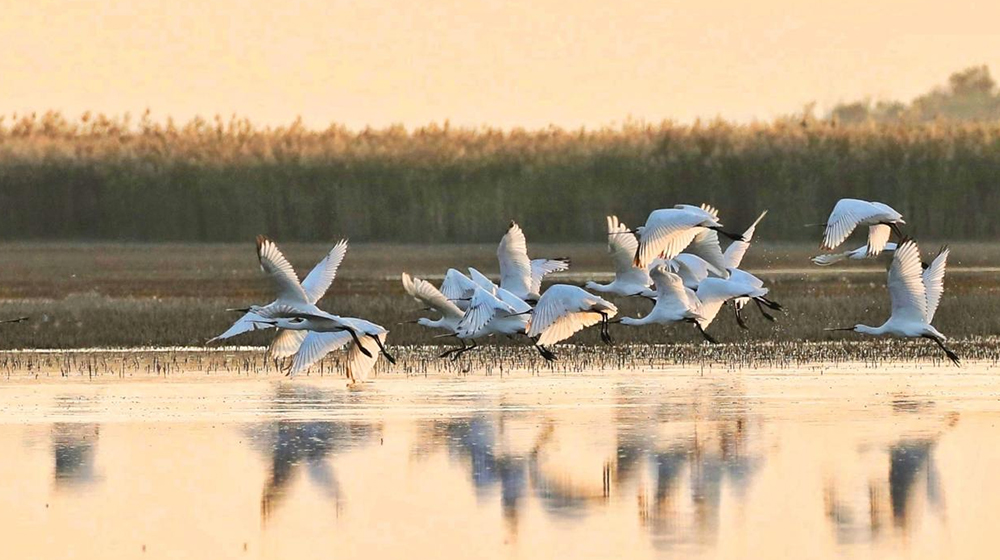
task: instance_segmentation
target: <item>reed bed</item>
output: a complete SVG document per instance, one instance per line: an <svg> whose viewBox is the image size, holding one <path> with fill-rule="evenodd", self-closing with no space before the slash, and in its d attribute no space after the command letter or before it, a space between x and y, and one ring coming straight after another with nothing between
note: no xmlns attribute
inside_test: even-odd
<svg viewBox="0 0 1000 560"><path fill-rule="evenodd" d="M0 118L0 235L4 239L121 239L159 241L237 241L263 232L284 240L325 240L348 235L357 240L421 242L495 241L509 219L517 219L537 242L595 240L602 236L605 214L616 213L629 224L640 222L653 207L685 201L719 205L728 224L746 224L766 207L773 212L768 228L773 240L804 240L815 234L800 226L821 220L836 199L845 196L886 200L905 215L914 235L952 240L997 238L1000 226L984 208L1000 207L1000 190L995 188L996 169L1000 166L1000 123L873 123L849 126L808 118L743 125L712 121L692 125L628 123L619 128L595 130L532 130L463 129L442 125L410 130L399 127L353 131L337 126L311 131L300 124L262 129L243 119L194 120L185 124L89 115L74 120L53 112Z"/></svg>

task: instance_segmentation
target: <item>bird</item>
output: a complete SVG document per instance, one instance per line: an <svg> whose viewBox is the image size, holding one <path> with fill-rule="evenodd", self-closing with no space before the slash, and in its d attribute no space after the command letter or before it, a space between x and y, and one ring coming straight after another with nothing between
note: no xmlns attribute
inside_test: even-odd
<svg viewBox="0 0 1000 560"><path fill-rule="evenodd" d="M321 311L315 305L325 294L334 280L338 269L346 254L349 243L346 239L339 241L324 258L311 271L301 283L292 267L274 242L260 234L256 240L257 253L261 268L271 279L277 296L275 300L266 306L255 306L232 310L246 313L223 333L207 341L208 344L262 328L270 328L253 320L261 317L250 310L273 305L289 305L304 311ZM286 358L296 353L305 335L303 331L280 330L268 350L268 354L275 358Z"/></svg>
<svg viewBox="0 0 1000 560"><path fill-rule="evenodd" d="M734 240L743 238L724 231L717 212L713 207L706 205L700 207L683 204L672 208L655 210L648 216L646 223L635 230L639 242L633 260L636 266L647 267L657 258L672 259L694 243L695 247L691 252L697 253L716 268L719 275L726 275L721 251L718 247L718 237L714 237L714 248L711 234L707 230L721 233Z"/></svg>
<svg viewBox="0 0 1000 560"><path fill-rule="evenodd" d="M531 314L527 333L539 346L548 347L568 338L584 328L601 323L601 339L610 345L611 339L608 329L608 320L618 313L617 307L612 303L577 286L562 284L556 284L549 287L540 297Z"/></svg>
<svg viewBox="0 0 1000 560"><path fill-rule="evenodd" d="M867 252L869 256L876 256L881 253L893 232L898 236L902 236L899 226L906 223L900 213L883 203L844 198L837 202L826 223L821 225L825 226L821 248L827 250L833 250L845 241L858 226L869 226Z"/></svg>
<svg viewBox="0 0 1000 560"><path fill-rule="evenodd" d="M511 221L505 234L498 245L497 253L500 269L500 287L528 302L534 302L539 299L541 283L544 276L550 273L569 269L570 262L568 258L546 259L529 260L525 235L516 222Z"/></svg>
<svg viewBox="0 0 1000 560"><path fill-rule="evenodd" d="M645 267L638 266L633 262L638 246L638 241L632 232L628 230L626 225L618 220L617 216L607 216L608 246L608 252L615 269L615 279L606 285L591 281L586 282L585 289L601 293L605 293L622 296L632 296L646 294L652 282L650 275Z"/></svg>
<svg viewBox="0 0 1000 560"><path fill-rule="evenodd" d="M494 292L481 286L473 297L469 308L456 329L456 335L461 339L474 339L496 335L526 335L532 308L527 302L506 290L498 288ZM551 361L556 358L551 351L531 341L544 359ZM459 355L465 351L461 350L455 355Z"/></svg>
<svg viewBox="0 0 1000 560"><path fill-rule="evenodd" d="M682 278L668 269L669 264L665 261L660 260L655 263L649 273L655 285L656 291L655 305L651 311L642 318L623 317L617 321L626 326L641 326L651 324L669 324L683 322L699 325L698 320L702 318L698 311L700 303L694 291L686 287ZM702 334L708 338L710 337L701 329Z"/></svg>
<svg viewBox="0 0 1000 560"><path fill-rule="evenodd" d="M743 274L732 274L726 279L714 277L707 278L700 283L695 293L699 302L697 323L700 331L705 331L714 320L722 306L728 301L739 298L749 298L759 303L768 295L768 290L759 279L748 273L734 269Z"/></svg>
<svg viewBox="0 0 1000 560"><path fill-rule="evenodd" d="M257 314L261 317L255 321L279 328L307 333L299 349L295 354L287 375L292 376L304 370L321 359L330 352L349 344L347 374L352 384L363 382L377 361L378 355L364 347L361 336L373 340L379 351L392 364L396 362L384 345L388 332L384 327L363 319L342 317L323 312L313 313L299 311L293 307L285 305L275 305L262 310Z"/></svg>
<svg viewBox="0 0 1000 560"><path fill-rule="evenodd" d="M925 338L933 340L956 366L961 366L961 358L946 345L947 337L931 325L943 294L945 271L950 250L945 246L925 270L922 266L919 247L914 240L908 238L901 241L895 250L888 274L888 287L891 304L890 318L880 326L876 327L859 324L852 327L827 328L826 331L850 331L877 336L886 335L908 338Z"/></svg>
<svg viewBox="0 0 1000 560"><path fill-rule="evenodd" d="M429 328L438 328L449 331L440 337L455 337L461 342L461 347L446 351L439 357L446 357L453 354L466 351L467 346L465 341L467 337L459 336L457 332L458 326L466 313L430 283L419 278L413 277L404 272L401 276L403 286L406 293L427 308L441 314L441 318L433 319L422 317L413 321L407 321ZM477 346L472 339L472 347Z"/></svg>
<svg viewBox="0 0 1000 560"><path fill-rule="evenodd" d="M828 266L848 259L855 260L862 260L874 257L868 253L868 244L852 250L839 253L831 253L818 255L811 258L811 261L818 266ZM897 247L897 243L893 242L887 242L883 248L883 252L894 252Z"/></svg>

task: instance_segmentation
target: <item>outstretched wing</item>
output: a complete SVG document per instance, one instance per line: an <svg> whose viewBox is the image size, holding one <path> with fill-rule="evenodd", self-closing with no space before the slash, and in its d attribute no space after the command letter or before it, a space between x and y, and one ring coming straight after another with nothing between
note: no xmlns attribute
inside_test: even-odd
<svg viewBox="0 0 1000 560"><path fill-rule="evenodd" d="M878 256L885 248L890 237L891 231L890 226L882 224L877 224L869 227L869 234L866 252L868 256Z"/></svg>
<svg viewBox="0 0 1000 560"><path fill-rule="evenodd" d="M728 300L739 297L759 297L767 294L767 289L753 286L747 283L730 279L728 280L717 278L707 278L698 287L696 295L700 304L697 311L701 318L699 322L703 328L707 328L723 305Z"/></svg>
<svg viewBox="0 0 1000 560"><path fill-rule="evenodd" d="M695 255L702 258L709 266L712 274L726 279L729 275L726 264L726 260L721 249L719 241L718 234L715 230L704 228L699 228L698 232L690 243L683 252Z"/></svg>
<svg viewBox="0 0 1000 560"><path fill-rule="evenodd" d="M353 340L349 332L340 331L338 332L309 332L302 342L298 352L294 355L292 367L289 374L293 376L307 369L331 352L344 346Z"/></svg>
<svg viewBox="0 0 1000 560"><path fill-rule="evenodd" d="M823 242L820 247L831 251L845 241L860 223L881 213L882 211L870 203L865 201L845 198L838 201L827 221Z"/></svg>
<svg viewBox="0 0 1000 560"><path fill-rule="evenodd" d="M347 360L347 375L354 382L362 382L366 380L373 369L380 355L380 351L376 342L371 337L367 336L360 339L366 350L369 352L370 356L363 353L357 343L352 343L348 349ZM384 344L388 333L381 333L375 336Z"/></svg>
<svg viewBox="0 0 1000 560"><path fill-rule="evenodd" d="M645 225L640 230L637 249L633 262L636 266L647 267L655 259L661 256L667 259L671 259L685 249L691 242L699 231L698 226L706 222L705 213L675 208L671 209L656 210L650 214Z"/></svg>
<svg viewBox="0 0 1000 560"><path fill-rule="evenodd" d="M601 314L589 310L596 307L604 309L607 316L612 317L618 312L614 305L575 286L557 285L549 288L541 297L532 314L528 329L528 336L538 337L537 344L544 346L552 345L571 336L578 331L595 324L601 321Z"/></svg>
<svg viewBox="0 0 1000 560"><path fill-rule="evenodd" d="M293 268L275 244L261 234L257 239L257 252L261 268L271 279L277 294L277 299L291 302L309 304L310 302Z"/></svg>
<svg viewBox="0 0 1000 560"><path fill-rule="evenodd" d="M750 243L755 233L755 228L766 215L768 211L766 209L745 231L742 235L742 240L733 241L727 248L724 253L724 260L726 264L726 268L739 268L740 265L750 245Z"/></svg>
<svg viewBox="0 0 1000 560"><path fill-rule="evenodd" d="M207 341L207 343L212 343L220 340L224 340L244 333L271 328L274 328L269 325L254 322L255 318L259 320L263 318L253 313L247 313L234 323L231 327L221 334Z"/></svg>
<svg viewBox="0 0 1000 560"><path fill-rule="evenodd" d="M469 267L468 269L473 283L477 286L491 293L495 293L499 288L492 280L473 267ZM467 297L471 298L475 292L475 286L470 291Z"/></svg>
<svg viewBox="0 0 1000 560"><path fill-rule="evenodd" d="M518 225L512 221L506 233L501 240L497 252L501 277L500 286L517 294L526 294L530 292L531 282L531 264L527 254L526 238Z"/></svg>
<svg viewBox="0 0 1000 560"><path fill-rule="evenodd" d="M314 304L322 298L334 280L338 269L346 254L348 243L346 239L337 243L324 259L315 266L301 283L309 302Z"/></svg>
<svg viewBox="0 0 1000 560"><path fill-rule="evenodd" d="M531 278L530 293L537 294L540 292L543 278L547 275L554 272L564 271L569 268L570 262L568 258L558 258L556 259L535 259L530 261L531 273Z"/></svg>
<svg viewBox="0 0 1000 560"><path fill-rule="evenodd" d="M950 249L945 246L926 270L924 270L922 277L925 288L927 304L926 311L926 317L927 323L931 323L938 307L944 290L944 283L945 271Z"/></svg>
<svg viewBox="0 0 1000 560"><path fill-rule="evenodd" d="M635 236L624 223L619 222L617 216L607 216L608 242L608 251L615 270L616 280L623 280L634 278L638 284L649 285L649 279L645 269L633 265L638 246L638 241Z"/></svg>
<svg viewBox="0 0 1000 560"><path fill-rule="evenodd" d="M458 325L456 332L459 336L470 337L479 333L498 313L513 314L514 309L483 288L478 288L473 296L469 308Z"/></svg>
<svg viewBox="0 0 1000 560"><path fill-rule="evenodd" d="M278 333L268 348L267 355L275 359L282 359L292 356L297 353L304 339L305 339L309 331L301 330L279 329Z"/></svg>
<svg viewBox="0 0 1000 560"><path fill-rule="evenodd" d="M888 276L888 287L890 294L892 313L892 318L923 323L927 316L927 295L924 284L919 249L916 243L910 239L901 243L895 252Z"/></svg>
<svg viewBox="0 0 1000 560"><path fill-rule="evenodd" d="M468 300L473 294L477 284L464 274L456 269L450 268L446 273L441 286L440 292L449 300L454 302Z"/></svg>
<svg viewBox="0 0 1000 560"><path fill-rule="evenodd" d="M405 292L422 304L435 310L445 316L456 318L462 318L463 312L455 304L447 298L436 288L428 282L418 278L414 278L404 272L402 275L402 281Z"/></svg>

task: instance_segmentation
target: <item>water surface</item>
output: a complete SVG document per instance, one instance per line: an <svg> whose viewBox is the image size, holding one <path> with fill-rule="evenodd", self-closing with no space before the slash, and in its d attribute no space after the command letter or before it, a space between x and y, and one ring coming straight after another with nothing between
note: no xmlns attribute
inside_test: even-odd
<svg viewBox="0 0 1000 560"><path fill-rule="evenodd" d="M960 371L915 365L882 370L836 366L754 373L673 369L658 372L495 377L381 379L362 390L346 390L340 380L153 380L88 383L8 383L0 391L0 520L5 558L473 558L777 558L935 558L992 557L997 543L994 514L998 509L1000 380L990 368L972 365Z"/></svg>

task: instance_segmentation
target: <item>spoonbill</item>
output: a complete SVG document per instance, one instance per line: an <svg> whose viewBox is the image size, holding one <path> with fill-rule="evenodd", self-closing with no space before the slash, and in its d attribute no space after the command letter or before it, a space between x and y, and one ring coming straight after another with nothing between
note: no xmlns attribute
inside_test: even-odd
<svg viewBox="0 0 1000 560"><path fill-rule="evenodd" d="M391 363L395 363L394 358L389 354L384 345L388 331L379 325L362 319L341 317L324 312L314 313L301 312L289 306L280 305L271 307L259 313L263 317L254 321L284 329L307 332L299 349L295 354L287 375L293 376L320 360L330 352L349 344L347 374L352 384L364 381L377 361L377 356L364 347L360 337L364 336L374 341L380 352Z"/></svg>
<svg viewBox="0 0 1000 560"><path fill-rule="evenodd" d="M646 268L635 265L634 260L638 245L638 241L625 224L620 222L616 216L607 216L608 252L615 269L615 278L612 282L605 284L589 281L585 284L585 288L592 291L623 296L633 296L647 293L652 281Z"/></svg>
<svg viewBox="0 0 1000 560"><path fill-rule="evenodd" d="M818 255L811 258L811 261L818 266L828 266L848 259L855 260L862 260L873 257L868 252L868 245L864 245L853 250L843 252ZM883 248L883 252L893 252L897 249L897 244L893 242L887 242Z"/></svg>
<svg viewBox="0 0 1000 560"><path fill-rule="evenodd" d="M837 202L826 223L821 249L832 250L841 245L858 226L869 226L867 252L869 256L876 256L881 253L893 232L902 237L899 225L905 224L901 214L884 203L845 198Z"/></svg>
<svg viewBox="0 0 1000 560"><path fill-rule="evenodd" d="M459 340L461 347L446 351L439 357L446 357L457 352L464 352L467 348L465 337L457 334L458 326L465 314L458 306L430 283L419 278L413 277L404 272L401 276L405 292L424 306L442 315L439 319L420 318L409 323L415 323L428 328L439 328L448 331L446 334L438 336L453 336ZM476 346L475 341L471 340L472 347Z"/></svg>
<svg viewBox="0 0 1000 560"><path fill-rule="evenodd" d="M698 254L718 269L720 274L725 274L725 268L716 235L713 248L712 238L705 230L720 232L733 240L742 238L724 231L716 210L710 206L677 205L673 208L655 210L649 216L645 224L636 229L638 244L633 262L636 266L647 267L657 258L672 259L695 241L699 234L707 233L697 240L696 249L701 247L706 254Z"/></svg>
<svg viewBox="0 0 1000 560"><path fill-rule="evenodd" d="M341 240L331 250L310 272L301 283L292 267L273 241L261 235L257 237L257 253L261 268L271 279L277 296L275 300L266 306L277 305L286 305L305 311L320 311L315 305L325 294L334 280L338 269L346 254L348 246L347 240ZM268 350L268 354L276 358L286 358L296 353L305 335L303 331L280 330ZM254 320L261 317L247 310L244 315L223 333L209 340L208 344L262 328L270 328Z"/></svg>
<svg viewBox="0 0 1000 560"><path fill-rule="evenodd" d="M931 324L944 290L944 278L949 249L944 247L927 268L922 268L919 247L913 239L905 239L897 246L888 274L888 287L891 303L891 314L888 320L879 327L858 324L853 327L830 328L826 331L850 331L877 336L886 335L909 338L927 338L933 340L956 366L962 365L959 356L946 346L947 337L941 333Z"/></svg>
<svg viewBox="0 0 1000 560"><path fill-rule="evenodd" d="M529 302L533 302L539 299L540 288L543 277L550 273L569 269L569 260L565 258L529 260L525 235L516 222L511 221L507 231L500 241L497 252L500 269L500 287L507 290L518 297Z"/></svg>
<svg viewBox="0 0 1000 560"><path fill-rule="evenodd" d="M527 302L506 290L498 288L495 293L485 288L479 288L473 297L470 306L458 327L456 333L458 337L472 340L493 335L506 335L510 336L521 334L526 336L532 308ZM556 358L550 351L531 340L533 345L544 359L551 361ZM459 355L467 350L460 350L455 356Z"/></svg>
<svg viewBox="0 0 1000 560"><path fill-rule="evenodd" d="M654 264L649 273L655 285L656 291L656 302L652 310L642 318L622 317L618 322L627 326L641 326L651 324L669 324L681 322L693 323L698 327L702 335L714 343L713 339L706 334L697 321L703 317L697 312L700 303L695 292L685 286L684 282L680 276L668 270L668 266L665 261L659 261Z"/></svg>
<svg viewBox="0 0 1000 560"><path fill-rule="evenodd" d="M548 347L568 338L585 328L601 322L601 339L610 345L611 339L608 329L608 320L616 315L618 310L615 305L576 286L561 284L551 286L543 293L531 314L527 333L529 337L533 338L538 346Z"/></svg>

